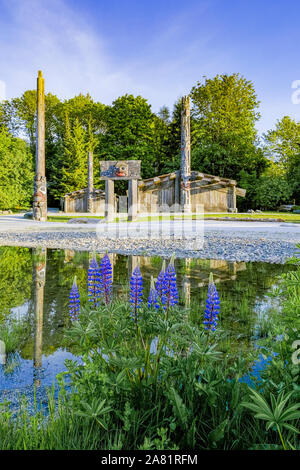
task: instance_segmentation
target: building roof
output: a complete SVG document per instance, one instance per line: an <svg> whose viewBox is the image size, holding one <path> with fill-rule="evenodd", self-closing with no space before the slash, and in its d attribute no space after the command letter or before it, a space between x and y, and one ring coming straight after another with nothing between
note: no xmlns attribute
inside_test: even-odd
<svg viewBox="0 0 300 470"><path fill-rule="evenodd" d="M87 192L87 188L82 189L78 190L68 193L65 194L64 197L68 196L69 197L74 197L78 196L83 195ZM94 188L92 193L95 194L99 194L105 196L105 191L101 189Z"/></svg>
<svg viewBox="0 0 300 470"><path fill-rule="evenodd" d="M191 177L190 181L194 183L193 187L205 187L212 190L218 189L224 187L236 187L236 195L244 197L246 193L246 190L241 188L237 188L236 185L237 184L236 180L231 179L208 174L196 171L191 171ZM145 191L151 189L160 184L177 178L180 173L180 169L178 171L150 178L145 179L138 183L138 188Z"/></svg>

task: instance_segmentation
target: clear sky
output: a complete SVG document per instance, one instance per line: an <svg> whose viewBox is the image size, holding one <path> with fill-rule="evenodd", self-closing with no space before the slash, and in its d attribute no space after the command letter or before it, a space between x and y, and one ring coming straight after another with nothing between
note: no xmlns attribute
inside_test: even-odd
<svg viewBox="0 0 300 470"><path fill-rule="evenodd" d="M90 93L94 99L109 104L116 98L125 93L139 94L148 99L155 113L163 104L171 108L178 97L189 92L192 86L205 75L211 77L217 74L238 72L253 82L260 101L261 119L257 126L260 133L273 127L277 119L287 114L300 121L300 104L292 103L292 83L300 78L300 4L299 0L92 0L0 0L0 94L9 98L21 95L25 90L35 88L37 72L40 68L44 73L46 90L62 98L68 98L80 93Z"/></svg>

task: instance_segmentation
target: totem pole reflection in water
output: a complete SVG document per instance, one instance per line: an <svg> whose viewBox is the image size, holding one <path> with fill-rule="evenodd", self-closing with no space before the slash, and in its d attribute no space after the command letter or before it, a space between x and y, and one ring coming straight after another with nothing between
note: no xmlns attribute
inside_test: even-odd
<svg viewBox="0 0 300 470"><path fill-rule="evenodd" d="M33 250L33 275L34 297L35 326L34 341L34 358L33 362L34 370L34 382L36 386L40 386L40 374L42 363L43 330L44 297L44 291L46 276L46 270L47 248L37 248Z"/></svg>
<svg viewBox="0 0 300 470"><path fill-rule="evenodd" d="M5 342L1 340L0 341L0 365L5 365L6 363L6 349Z"/></svg>

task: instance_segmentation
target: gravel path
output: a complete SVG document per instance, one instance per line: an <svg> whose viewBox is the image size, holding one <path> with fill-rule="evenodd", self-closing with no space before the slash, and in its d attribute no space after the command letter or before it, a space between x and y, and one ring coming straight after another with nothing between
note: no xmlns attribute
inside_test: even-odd
<svg viewBox="0 0 300 470"><path fill-rule="evenodd" d="M194 250L182 240L143 240L98 238L95 231L70 231L54 230L48 231L44 230L40 232L33 231L19 232L0 232L0 246L11 246L42 247L101 252L109 251L124 254L151 256L155 255L169 257L174 252L177 257L221 259L232 261L258 261L272 263L283 263L298 252L295 243L300 243L300 236L293 237L289 234L274 232L271 237L269 233L260 232L256 233L229 231L205 231L204 242L201 249Z"/></svg>

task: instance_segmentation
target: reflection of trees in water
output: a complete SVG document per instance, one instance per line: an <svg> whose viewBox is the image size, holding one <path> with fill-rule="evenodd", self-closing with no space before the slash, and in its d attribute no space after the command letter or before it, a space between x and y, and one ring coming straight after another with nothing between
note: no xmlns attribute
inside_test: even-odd
<svg viewBox="0 0 300 470"><path fill-rule="evenodd" d="M12 308L22 305L30 298L32 279L32 263L31 250L28 248L4 247L0 247L0 322L9 313Z"/></svg>
<svg viewBox="0 0 300 470"><path fill-rule="evenodd" d="M23 304L25 300L30 299L26 322L30 325L31 335L22 351L22 357L27 358L34 358L34 345L37 352L37 332L42 333L42 354L50 354L62 346L63 336L63 327L70 324L68 308L69 294L75 274L83 304L87 299L87 271L93 253L68 250L47 250L46 280L43 288L44 292L42 323L37 325L37 285L36 281L40 260L38 251L24 248L0 248L0 287L2 312ZM175 265L182 304L190 305L196 321L202 321L207 291L209 273L213 272L215 281L221 298L222 325L234 334L245 335L251 326L254 308L257 302L262 300L268 290L276 280L276 276L294 268L290 266L260 263L237 263L220 260L185 259L175 259ZM127 299L129 279L135 266L139 263L144 280L144 298L146 299L149 291L151 276L158 277L162 261L159 257L126 256L113 254L109 256L113 266L114 278L113 288L114 296ZM96 254L99 263L104 254Z"/></svg>

